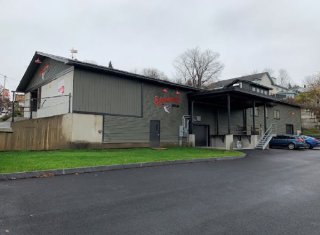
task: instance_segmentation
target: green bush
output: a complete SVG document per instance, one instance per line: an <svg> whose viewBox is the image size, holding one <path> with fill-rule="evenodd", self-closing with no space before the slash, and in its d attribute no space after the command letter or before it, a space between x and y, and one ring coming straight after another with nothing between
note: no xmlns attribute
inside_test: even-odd
<svg viewBox="0 0 320 235"><path fill-rule="evenodd" d="M302 132L303 135L312 136L318 138L320 137L320 131L319 129L315 129L316 128L312 129L303 129Z"/></svg>
<svg viewBox="0 0 320 235"><path fill-rule="evenodd" d="M12 116L8 114L6 115L4 115L4 116L0 118L0 121L6 121L7 120Z"/></svg>

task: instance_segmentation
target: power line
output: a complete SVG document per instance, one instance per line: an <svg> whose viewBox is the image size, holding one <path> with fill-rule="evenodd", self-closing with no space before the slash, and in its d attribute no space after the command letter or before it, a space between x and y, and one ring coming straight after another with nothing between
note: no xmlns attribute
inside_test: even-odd
<svg viewBox="0 0 320 235"><path fill-rule="evenodd" d="M0 73L0 76L5 77L3 78L8 79L9 77L9 81L12 82L18 82L19 80L19 79L9 76L6 75L2 73ZM6 84L6 81L5 82Z"/></svg>
<svg viewBox="0 0 320 235"><path fill-rule="evenodd" d="M14 79L15 80L19 80L16 78L14 78L10 76L8 76L2 73L0 73L0 76L3 76L4 78L4 76L8 78Z"/></svg>

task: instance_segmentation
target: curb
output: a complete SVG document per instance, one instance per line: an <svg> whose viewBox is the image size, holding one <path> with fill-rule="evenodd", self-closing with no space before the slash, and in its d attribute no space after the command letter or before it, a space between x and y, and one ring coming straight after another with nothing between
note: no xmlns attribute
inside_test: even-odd
<svg viewBox="0 0 320 235"><path fill-rule="evenodd" d="M147 167L164 166L170 165L185 164L192 163L211 162L220 161L233 160L245 158L248 154L244 154L243 156L232 157L214 158L208 158L188 160L178 160L158 162L140 163L136 163L121 165L100 166L90 167L74 168L54 170L50 170L36 171L28 172L8 173L0 174L0 181L11 180L21 179L34 178L45 178L53 176L57 176L75 174L98 172L117 170L131 169L136 168L143 168Z"/></svg>

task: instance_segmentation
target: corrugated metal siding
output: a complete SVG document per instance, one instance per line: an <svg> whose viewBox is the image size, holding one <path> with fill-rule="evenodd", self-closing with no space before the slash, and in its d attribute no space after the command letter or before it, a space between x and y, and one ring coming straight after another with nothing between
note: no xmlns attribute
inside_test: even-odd
<svg viewBox="0 0 320 235"><path fill-rule="evenodd" d="M217 109L211 105L210 105L195 103L194 106L194 116L201 116L201 122L194 122L194 124L202 124L209 125L210 129L210 134L213 135L217 134L217 130L216 115ZM232 132L238 128L243 126L243 111L241 110L231 110L231 118L230 122L231 126L231 130ZM228 118L227 109L219 108L219 133L220 135L227 134L228 130Z"/></svg>
<svg viewBox="0 0 320 235"><path fill-rule="evenodd" d="M165 87L153 85L145 84L143 86L143 117L124 117L105 115L104 118L104 142L111 143L140 142L149 143L149 126L150 120L160 120L160 142L168 142L177 144L179 139L179 127L182 122L182 116L188 114L188 105L186 93L180 91L180 98L181 102L179 108L172 108L170 113L165 112L162 106L160 107L154 105L154 96L163 97L171 97L176 96L176 90L168 89L168 93L163 93L162 91Z"/></svg>
<svg viewBox="0 0 320 235"><path fill-rule="evenodd" d="M268 110L268 114L267 125L268 126L272 125L270 124L275 122L277 130L277 134L286 134L286 124L291 124L295 127L294 128L295 135L297 130L301 130L301 112L300 108L285 105L279 104L278 105L273 107L273 108ZM273 110L279 110L280 112L280 119L274 119L273 114Z"/></svg>
<svg viewBox="0 0 320 235"><path fill-rule="evenodd" d="M27 87L26 91L32 91L32 90L41 86L44 84L48 83L49 81L53 79L58 75L64 71L71 68L72 66L64 64L64 63L49 59L50 58L46 58L41 64L34 76L31 80ZM46 73L45 74L43 79L40 73L40 71L47 65L49 66Z"/></svg>
<svg viewBox="0 0 320 235"><path fill-rule="evenodd" d="M294 131L301 130L300 109L292 106L278 104L273 107L267 107L268 111L267 124L267 128L273 123L276 125L276 134L285 134L286 130L286 124L294 124ZM212 111L212 106L206 105L208 106L201 105L200 108L195 103L194 115L199 115L203 118L200 124L206 124L210 125L210 134L216 134L216 119L213 113L217 111ZM231 108L231 117L230 124L231 132L233 133L240 128L243 127L243 110L236 110ZM227 110L220 108L219 111L219 134L227 134L228 130L228 117ZM264 113L263 106L259 106L259 116L255 116L255 127L261 129L261 131L264 131ZM252 113L252 109L247 109L247 132L250 133L252 126L253 120ZM280 110L280 119L273 119L273 110Z"/></svg>
<svg viewBox="0 0 320 235"><path fill-rule="evenodd" d="M194 106L194 116L201 116L201 122L194 122L194 124L202 124L209 125L210 129L210 134L215 134L216 132L216 120L215 116L216 110L212 105L201 104L199 103L195 103Z"/></svg>
<svg viewBox="0 0 320 235"><path fill-rule="evenodd" d="M294 124L294 131L301 130L300 108L290 106L281 104L277 104L276 106L272 107L267 107L268 111L267 124L267 128L273 123L276 125L276 134L285 134L286 130L286 124ZM216 119L215 115L216 109L210 105L202 104L194 103L194 116L201 116L201 122L196 122L193 124L205 124L210 126L210 134L216 135ZM243 110L231 108L231 116L230 125L231 131L233 134L237 130L243 127ZM228 130L228 116L227 109L219 108L219 134L222 135L227 134ZM259 106L259 116L255 116L255 127L261 129L261 131L264 131L264 113L263 106ZM250 133L252 126L253 119L252 114L252 109L247 109L247 132ZM280 119L273 119L273 110L280 110Z"/></svg>
<svg viewBox="0 0 320 235"><path fill-rule="evenodd" d="M74 77L74 89L73 110L76 111L81 112L104 113L116 115L141 116L142 108L141 99L142 101L141 92L141 82L135 81L102 74L94 73L82 70L76 69Z"/></svg>
<svg viewBox="0 0 320 235"><path fill-rule="evenodd" d="M271 107L267 107L268 111L267 110L268 115L267 120L267 129L271 124L275 124L276 128L276 134L286 134L286 124L290 124L294 125L294 132L296 133L297 130L301 130L301 113L300 108L287 105L279 104L275 105L277 106ZM257 108L259 108L259 116L255 116L255 127L258 128L262 128L262 132L264 129L264 114L263 105ZM251 130L252 126L253 119L252 118L252 109L248 109L247 112L247 120L248 130ZM275 110L279 110L280 112L280 119L274 119L273 112Z"/></svg>

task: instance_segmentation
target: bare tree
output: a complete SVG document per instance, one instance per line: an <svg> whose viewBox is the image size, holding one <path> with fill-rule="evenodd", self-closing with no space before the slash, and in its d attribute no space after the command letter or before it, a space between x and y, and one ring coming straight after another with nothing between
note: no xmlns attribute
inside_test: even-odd
<svg viewBox="0 0 320 235"><path fill-rule="evenodd" d="M289 85L291 81L291 79L288 73L285 69L279 69L278 81L281 86L285 87L289 87Z"/></svg>
<svg viewBox="0 0 320 235"><path fill-rule="evenodd" d="M210 50L201 51L199 48L192 48L194 49L189 49L178 57L176 59L173 64L176 70L177 76L177 80L184 81L184 83L190 85L194 87L200 88L208 85L218 79L219 76L224 67L224 66L219 60L220 55L217 53Z"/></svg>
<svg viewBox="0 0 320 235"><path fill-rule="evenodd" d="M306 87L310 88L309 89L313 88L317 87L315 88L320 88L320 71L319 73L309 76L306 77L304 82L305 82Z"/></svg>
<svg viewBox="0 0 320 235"><path fill-rule="evenodd" d="M146 68L144 69L143 69L141 73L142 75L157 79L164 80L169 80L167 76L164 74L166 73L164 73L159 70L155 68Z"/></svg>
<svg viewBox="0 0 320 235"><path fill-rule="evenodd" d="M268 72L268 74L272 77L276 76L275 75L275 71L271 68L266 68L262 71L264 72Z"/></svg>
<svg viewBox="0 0 320 235"><path fill-rule="evenodd" d="M256 69L255 69L250 73L247 75L251 75L259 73L260 72Z"/></svg>

